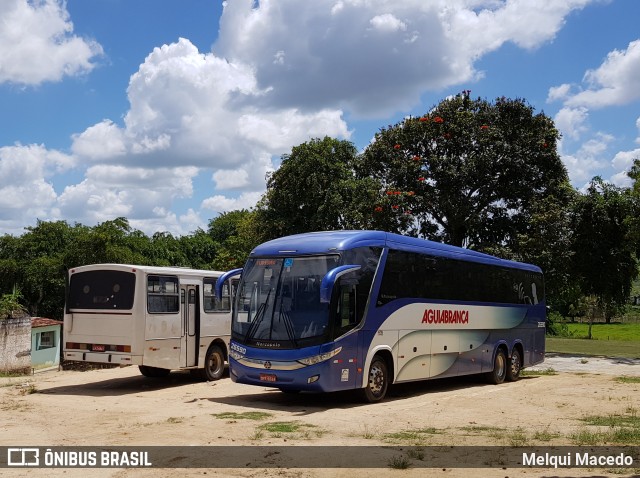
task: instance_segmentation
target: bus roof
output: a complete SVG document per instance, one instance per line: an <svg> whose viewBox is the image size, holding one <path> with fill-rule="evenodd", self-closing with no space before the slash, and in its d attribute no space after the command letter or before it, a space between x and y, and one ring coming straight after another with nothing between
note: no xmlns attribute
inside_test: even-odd
<svg viewBox="0 0 640 478"><path fill-rule="evenodd" d="M223 274L223 271L193 269L180 267L149 266L125 264L105 263L97 264L86 265L70 268L71 273L85 272L91 270L115 270L131 272L140 271L150 274L156 274L160 275L164 274L175 275L192 275L217 277Z"/></svg>
<svg viewBox="0 0 640 478"><path fill-rule="evenodd" d="M251 252L250 257L259 256L289 256L334 253L360 247L387 247L395 249L428 254L462 260L499 265L538 272L542 272L540 268L534 265L501 259L490 255L467 249L427 240L379 231L343 230L339 231L326 231L306 233L282 237L264 243L258 246Z"/></svg>

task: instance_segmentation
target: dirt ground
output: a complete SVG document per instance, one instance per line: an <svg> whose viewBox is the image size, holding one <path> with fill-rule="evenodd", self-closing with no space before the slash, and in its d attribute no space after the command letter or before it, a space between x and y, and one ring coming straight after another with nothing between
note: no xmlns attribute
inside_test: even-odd
<svg viewBox="0 0 640 478"><path fill-rule="evenodd" d="M0 378L0 446L156 446L160 445L209 446L417 446L482 445L555 447L574 444L577 433L599 430L581 420L587 416L636 415L640 407L640 382L618 380L623 376L640 376L640 361L551 356L538 369L546 372L539 375L527 375L517 382L490 386L478 378L445 379L393 386L386 400L378 404L363 404L352 394L286 394L273 389L235 384L227 377L215 382L202 382L187 373L173 372L166 380L141 377L136 367L84 371L48 371L28 377ZM2 476L133 477L196 476L353 478L358 476L399 477L433 476L462 477L474 476L501 477L637 476L640 469L615 470L603 468L542 469L501 467L476 469L449 467L434 469L411 465L407 470L390 467L348 469L340 468L286 468L286 463L277 463L281 468L247 468L79 469L0 469ZM327 463L332 462L331 449L318 448L329 455Z"/></svg>

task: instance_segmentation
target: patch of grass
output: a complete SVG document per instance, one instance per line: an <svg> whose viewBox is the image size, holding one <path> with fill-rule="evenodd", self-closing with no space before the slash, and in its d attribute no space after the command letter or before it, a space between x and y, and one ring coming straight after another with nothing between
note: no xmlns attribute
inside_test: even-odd
<svg viewBox="0 0 640 478"><path fill-rule="evenodd" d="M397 469L405 469L409 468L410 464L410 463L407 457L403 456L395 456L389 460L388 465L390 468Z"/></svg>
<svg viewBox="0 0 640 478"><path fill-rule="evenodd" d="M613 323L609 324L603 323L594 323L591 331L593 340L630 341L640 342L640 324L634 323ZM574 337L579 338L586 338L588 334L589 323L566 323L570 334Z"/></svg>
<svg viewBox="0 0 640 478"><path fill-rule="evenodd" d="M326 433L325 431L315 425L303 423L296 421L292 421L288 422L276 422L266 423L258 427L256 431L269 432L273 438L278 438L284 435L293 435L299 432L298 438L307 439L313 438L313 436L320 437Z"/></svg>
<svg viewBox="0 0 640 478"><path fill-rule="evenodd" d="M575 445L582 446L592 446L601 445L606 443L604 433L600 432L596 432L583 428L577 432L570 435L570 439Z"/></svg>
<svg viewBox="0 0 640 478"><path fill-rule="evenodd" d="M542 370L534 370L526 369L521 371L521 376L543 376L547 375L549 376L556 375L559 373L552 368L550 366L549 368Z"/></svg>
<svg viewBox="0 0 640 478"><path fill-rule="evenodd" d="M488 432L492 433L501 432L503 428L492 426L475 425L469 426L461 427L461 430L468 432L475 435L482 434Z"/></svg>
<svg viewBox="0 0 640 478"><path fill-rule="evenodd" d="M407 452L407 456L412 459L423 461L425 456L424 450L420 448L410 448Z"/></svg>
<svg viewBox="0 0 640 478"><path fill-rule="evenodd" d="M587 425L601 427L600 431L593 432L585 430L581 431L575 439L582 441L576 444L590 445L605 444L636 445L640 445L640 418L635 407L631 406L625 410L626 413L622 415L617 414L602 416L587 416L582 419ZM608 428L603 431L602 428Z"/></svg>
<svg viewBox="0 0 640 478"><path fill-rule="evenodd" d="M224 419L235 420L239 419L256 420L256 421L263 420L272 416L272 414L266 412L254 411L250 411L248 412L239 413L235 412L227 412L212 414L213 417L220 419Z"/></svg>
<svg viewBox="0 0 640 478"><path fill-rule="evenodd" d="M520 447L524 446L528 443L528 439L527 435L521 427L518 427L514 430L508 431L505 437L510 447Z"/></svg>
<svg viewBox="0 0 640 478"><path fill-rule="evenodd" d="M393 443L402 443L423 444L427 439L427 435L440 434L442 431L432 427L413 430L404 430L397 432L384 434L383 439L385 441Z"/></svg>
<svg viewBox="0 0 640 478"><path fill-rule="evenodd" d="M271 433L293 433L298 431L303 425L298 422L273 422L264 424L260 426L261 429L267 431Z"/></svg>
<svg viewBox="0 0 640 478"><path fill-rule="evenodd" d="M369 428L365 423L364 427L364 431L362 435L363 438L368 439L373 439L377 436L377 432L374 431L369 429Z"/></svg>
<svg viewBox="0 0 640 478"><path fill-rule="evenodd" d="M640 341L624 340L592 340L569 338L551 338L549 336L546 340L546 348L547 352L574 354L583 355L634 358L640 358Z"/></svg>
<svg viewBox="0 0 640 478"><path fill-rule="evenodd" d="M640 376L622 376L618 377L615 377L614 380L621 383L629 383L636 384L640 383Z"/></svg>
<svg viewBox="0 0 640 478"><path fill-rule="evenodd" d="M640 417L631 413L630 415L620 415L598 416L594 416L586 417L582 419L586 424L595 426L610 427L631 427L640 429Z"/></svg>
<svg viewBox="0 0 640 478"><path fill-rule="evenodd" d="M533 439L537 441L544 442L548 442L554 439L563 436L559 433L549 431L549 425L543 430L536 431L533 435Z"/></svg>
<svg viewBox="0 0 640 478"><path fill-rule="evenodd" d="M38 393L38 390L35 384L29 383L25 383L27 384L20 384L20 394L23 395L28 395Z"/></svg>

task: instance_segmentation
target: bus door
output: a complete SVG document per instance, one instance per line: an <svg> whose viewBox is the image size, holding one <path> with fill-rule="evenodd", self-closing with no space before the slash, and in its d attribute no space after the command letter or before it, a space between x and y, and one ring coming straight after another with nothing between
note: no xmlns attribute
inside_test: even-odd
<svg viewBox="0 0 640 478"><path fill-rule="evenodd" d="M198 294L196 285L183 285L181 288L182 331L180 357L181 365L184 367L197 366L198 337L198 313L197 300Z"/></svg>

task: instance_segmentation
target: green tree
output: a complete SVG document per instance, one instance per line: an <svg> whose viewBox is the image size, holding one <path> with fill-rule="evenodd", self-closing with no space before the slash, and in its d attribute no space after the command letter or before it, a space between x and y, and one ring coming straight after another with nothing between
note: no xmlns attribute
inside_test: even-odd
<svg viewBox="0 0 640 478"><path fill-rule="evenodd" d="M320 230L331 230L367 227L368 216L372 216L372 210L366 202L366 196L375 197L380 188L372 178L358 177L355 171L357 151L352 142L326 137L322 139L315 139L292 148L291 154L283 155L281 165L268 179L266 192L257 208L257 223L262 224L263 240L287 235ZM363 213L363 203L367 208L367 212Z"/></svg>
<svg viewBox="0 0 640 478"><path fill-rule="evenodd" d="M41 315L61 319L64 294L64 255L72 240L72 229L65 221L54 221L50 222L38 221L36 226L26 228L26 233L19 239L16 258L19 269L18 277L16 283L20 290L27 309L32 316L37 316Z"/></svg>
<svg viewBox="0 0 640 478"><path fill-rule="evenodd" d="M628 176L634 181L630 190L633 212L628 219L628 223L630 231L630 239L635 247L636 257L640 257L640 159L635 159L632 167L628 173Z"/></svg>
<svg viewBox="0 0 640 478"><path fill-rule="evenodd" d="M212 265L216 255L217 245L208 233L199 228L191 234L179 237L180 246L183 255L187 260L191 267L198 269L212 269Z"/></svg>
<svg viewBox="0 0 640 478"><path fill-rule="evenodd" d="M534 114L534 109L523 100L499 98L493 103L480 99L470 99L469 91L443 101L423 116L409 118L376 134L374 142L365 150L359 169L361 177L371 176L383 185L375 209L376 213L387 218L387 223L400 226L394 231L481 250L493 251L510 246L527 228L534 204L540 204L548 197L562 195L568 181L567 173L556 151L558 133L551 119L542 113Z"/></svg>
<svg viewBox="0 0 640 478"><path fill-rule="evenodd" d="M634 213L632 198L628 191L605 182L597 176L591 182L585 194L580 196L576 202L573 227L575 236L574 241L573 269L578 277L583 293L597 298L597 303L603 315L608 323L626 302L631 291L632 281L638 276L638 267L635 244L631 239L631 231L628 220Z"/></svg>
<svg viewBox="0 0 640 478"><path fill-rule="evenodd" d="M213 268L219 270L229 270L243 266L253 248L260 243L261 229L269 229L263 223L260 228L256 222L256 212L243 209L224 213L209 221L208 234L216 246L216 254L212 261Z"/></svg>

